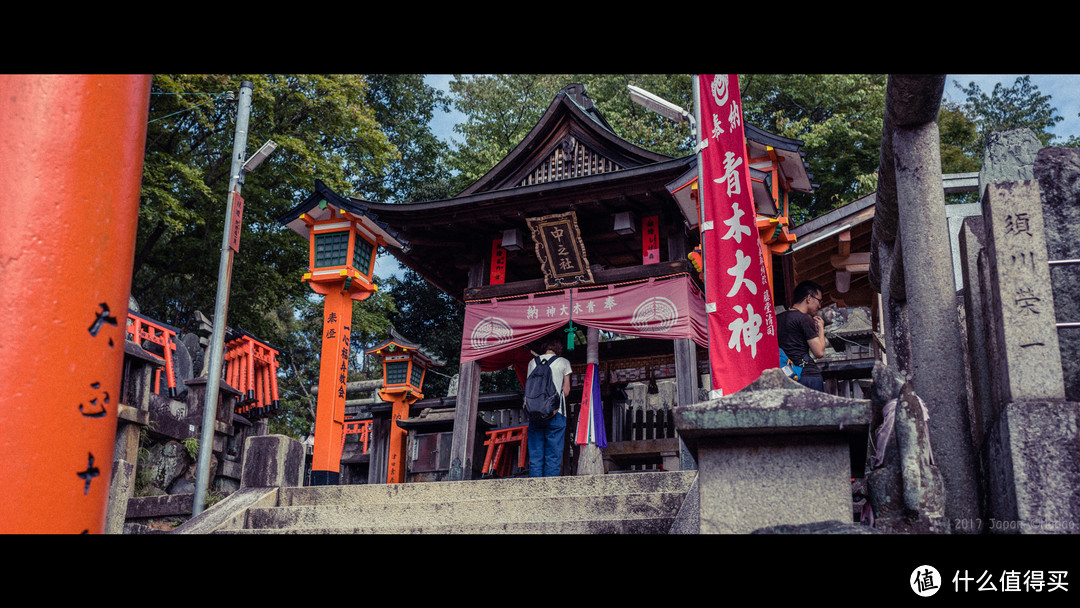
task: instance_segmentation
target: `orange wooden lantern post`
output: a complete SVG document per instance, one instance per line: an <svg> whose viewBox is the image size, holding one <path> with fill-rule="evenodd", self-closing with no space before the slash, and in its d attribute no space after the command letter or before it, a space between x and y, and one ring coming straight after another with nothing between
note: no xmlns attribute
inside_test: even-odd
<svg viewBox="0 0 1080 608"><path fill-rule="evenodd" d="M0 380L5 400L0 412L0 533L104 533L125 345L125 332L136 232L151 78L144 75L4 75L0 80L0 181L5 225L0 247L3 264L0 309L8 316L0 334Z"/></svg>
<svg viewBox="0 0 1080 608"><path fill-rule="evenodd" d="M419 346L406 340L391 329L391 338L364 352L379 357L383 365L384 384L379 393L380 398L392 404L390 424L386 483L401 483L405 481L404 457L406 433L396 422L409 418L409 407L415 402L423 398L422 387L426 370L433 365L445 364L422 352Z"/></svg>
<svg viewBox="0 0 1080 608"><path fill-rule="evenodd" d="M378 289L372 280L377 250L380 245L402 246L398 241L369 215L362 203L337 195L320 181L316 181L316 192L279 220L309 241L309 267L303 278L316 293L324 296L324 313L318 398L317 404L311 477L311 485L338 485L344 434L346 387L349 357L353 301L363 301Z"/></svg>

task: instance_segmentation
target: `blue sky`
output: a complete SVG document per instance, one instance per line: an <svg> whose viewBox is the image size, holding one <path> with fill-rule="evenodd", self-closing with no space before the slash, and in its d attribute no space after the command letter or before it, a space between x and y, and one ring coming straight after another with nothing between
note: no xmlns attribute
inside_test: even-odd
<svg viewBox="0 0 1080 608"><path fill-rule="evenodd" d="M453 127L458 121L463 119L463 115L455 110L448 113L436 115L431 124L433 133L441 138L449 141L453 141ZM426 75L425 82L430 85L449 94L448 82L454 77L448 74L435 74L433 75Z"/></svg>
<svg viewBox="0 0 1080 608"><path fill-rule="evenodd" d="M1080 74L1030 74L1032 83L1037 87L1039 93L1051 96L1050 104L1058 109L1058 113L1064 120L1058 123L1053 130L1059 141L1064 141L1074 134L1080 137ZM945 89L945 96L952 101L963 102L964 95L954 81L965 87L974 81L983 92L989 94L999 81L1005 87L1011 87L1016 80L1026 74L963 74L955 75L949 74Z"/></svg>

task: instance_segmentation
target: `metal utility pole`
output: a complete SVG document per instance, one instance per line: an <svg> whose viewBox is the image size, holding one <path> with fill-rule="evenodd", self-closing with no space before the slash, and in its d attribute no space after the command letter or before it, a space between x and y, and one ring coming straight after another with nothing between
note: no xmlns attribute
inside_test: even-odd
<svg viewBox="0 0 1080 608"><path fill-rule="evenodd" d="M234 206L239 202L246 148L253 83L244 80L241 85L239 97L226 212L223 233L217 291L208 365L207 386L197 464L197 472L192 515L196 516L203 511L206 498L221 376L225 325L227 314L234 251L230 242L235 213Z"/></svg>

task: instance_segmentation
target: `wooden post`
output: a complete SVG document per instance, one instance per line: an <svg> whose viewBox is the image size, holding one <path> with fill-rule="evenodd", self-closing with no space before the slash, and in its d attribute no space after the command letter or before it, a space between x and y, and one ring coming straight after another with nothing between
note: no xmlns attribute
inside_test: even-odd
<svg viewBox="0 0 1080 608"><path fill-rule="evenodd" d="M459 371L459 386L456 401L454 430L452 439L451 458L449 477L451 481L472 479L472 458L475 446L475 431L479 392L480 366L478 360L460 364ZM467 289L481 286L483 281L484 259L470 266Z"/></svg>
<svg viewBox="0 0 1080 608"><path fill-rule="evenodd" d="M582 445L578 460L576 472L577 475L604 475L604 468L601 450L595 443L590 442ZM599 357L599 329L592 327L587 327L587 365L598 365ZM591 386L584 386L582 391L591 391ZM603 407L598 402L592 407ZM589 415L594 415L591 411Z"/></svg>
<svg viewBox="0 0 1080 608"><path fill-rule="evenodd" d="M697 353L696 344L690 339L683 338L674 340L674 347L677 399L678 406L685 406L698 402L698 374L696 357ZM669 238L669 259L684 259L687 254L685 236L682 230L677 229ZM680 470L695 470L697 467L692 455L680 437L679 447Z"/></svg>
<svg viewBox="0 0 1080 608"><path fill-rule="evenodd" d="M405 482L405 450L407 434L406 430L397 425L397 421L408 419L410 410L410 406L418 400L423 398L423 395L407 390L391 391L384 389L379 392L380 399L392 403L391 414L389 421L386 478L388 484Z"/></svg>
<svg viewBox="0 0 1080 608"><path fill-rule="evenodd" d="M342 290L332 290L324 295L324 309L323 340L320 361L320 388L318 396L311 476L312 485L337 485L340 477L340 458L343 446L342 439L346 393L347 371L350 343L352 311L352 297L349 292Z"/></svg>

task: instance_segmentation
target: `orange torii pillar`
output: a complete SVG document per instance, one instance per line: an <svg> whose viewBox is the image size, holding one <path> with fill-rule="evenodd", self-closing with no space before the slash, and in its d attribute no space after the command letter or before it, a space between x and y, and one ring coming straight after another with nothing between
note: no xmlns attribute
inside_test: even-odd
<svg viewBox="0 0 1080 608"><path fill-rule="evenodd" d="M378 356L382 363L384 378L383 388L379 392L380 398L392 404L390 421L386 483L401 483L405 481L405 471L404 460L406 431L397 424L399 420L408 419L410 406L424 396L421 391L427 368L433 365L444 365L441 361L421 351L418 345L406 340L391 329L391 338L364 352L368 354Z"/></svg>
<svg viewBox="0 0 1080 608"><path fill-rule="evenodd" d="M352 320L353 301L362 301L378 290L372 280L378 246L388 244L400 247L400 243L368 214L362 203L338 195L317 180L316 191L302 203L279 220L309 241L309 268L303 279L317 293L325 297L318 398L317 403L310 485L337 485L340 477L340 461L343 445L346 391Z"/></svg>
<svg viewBox="0 0 1080 608"><path fill-rule="evenodd" d="M151 319L128 309L127 328L126 333L132 336L132 341L138 344L145 340L161 346L163 350L163 368L157 368L153 391L160 394L160 382L161 372L164 370L169 397L177 397L177 387L173 354L176 350L176 337L179 329Z"/></svg>
<svg viewBox="0 0 1080 608"><path fill-rule="evenodd" d="M126 320L132 272L151 78L147 75L6 75L0 78L0 173L5 226L0 248L3 265L0 307L9 317L0 329L0 359L4 400L0 413L0 533L104 533L124 354Z"/></svg>
<svg viewBox="0 0 1080 608"><path fill-rule="evenodd" d="M228 340L223 358L226 363L226 383L241 392L243 396L236 404L236 413L248 417L260 417L268 415L277 410L279 405L277 378L278 365L276 358L279 351L239 329L239 336Z"/></svg>

